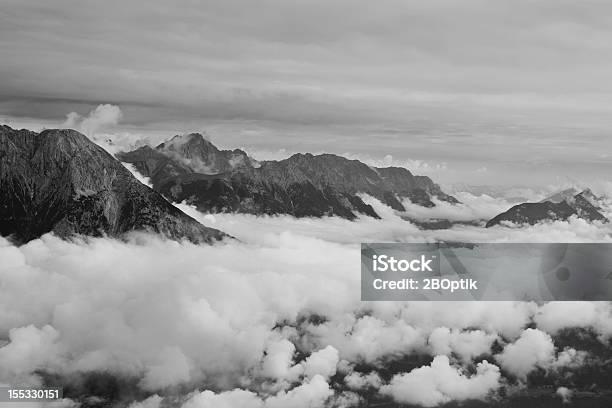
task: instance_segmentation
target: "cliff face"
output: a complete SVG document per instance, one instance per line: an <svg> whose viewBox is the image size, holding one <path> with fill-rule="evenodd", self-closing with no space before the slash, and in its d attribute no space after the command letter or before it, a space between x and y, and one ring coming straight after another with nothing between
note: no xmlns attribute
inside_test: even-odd
<svg viewBox="0 0 612 408"><path fill-rule="evenodd" d="M21 243L34 239L47 232L52 232L64 238L74 234L120 236L130 231L141 230L159 233L173 239L188 239L195 242L208 242L225 236L219 231L205 227L183 213L165 200L161 195L142 184L119 162L104 150L76 131L70 130L47 130L37 133L26 130L15 130L7 126L0 126L0 234Z"/></svg>
<svg viewBox="0 0 612 408"><path fill-rule="evenodd" d="M608 222L608 220L604 215L600 213L600 209L596 204L597 197L594 196L591 191L587 189L577 194L573 195L574 191L570 190L566 190L556 194L538 203L525 203L513 206L505 212L498 215L487 222L486 227L498 225L505 221L517 224L528 224L533 225L540 222L547 221L564 221L573 216L590 221L595 221Z"/></svg>
<svg viewBox="0 0 612 408"><path fill-rule="evenodd" d="M201 211L222 212L241 212L257 214L289 214L297 216L312 216L335 215L350 219L355 218L357 213L378 217L373 208L362 201L358 194L365 193L375 197L396 210L405 211L400 199L407 198L418 205L433 206L432 197L453 203L458 201L443 192L429 177L415 176L404 168L374 168L358 161L330 154L315 155L309 154L296 154L285 160L256 162L241 150L219 150L197 133L181 137L176 137L154 148L146 147L117 155L120 160L134 164L139 172L151 178L155 189L176 202L186 201L197 206Z"/></svg>

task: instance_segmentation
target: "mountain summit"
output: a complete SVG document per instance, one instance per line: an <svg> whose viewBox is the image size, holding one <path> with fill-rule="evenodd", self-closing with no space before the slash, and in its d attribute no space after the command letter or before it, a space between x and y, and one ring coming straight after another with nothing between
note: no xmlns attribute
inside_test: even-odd
<svg viewBox="0 0 612 408"><path fill-rule="evenodd" d="M203 226L166 201L161 195L142 184L117 160L85 136L73 130L45 130L40 133L0 126L0 234L21 243L34 239L47 232L54 232L57 236L65 237L75 234L120 236L130 231L141 230L160 233L172 239L188 239L195 242L208 242L225 236L220 231Z"/></svg>
<svg viewBox="0 0 612 408"><path fill-rule="evenodd" d="M564 221L573 216L590 221L595 221L608 222L608 219L600 212L601 208L598 203L601 199L593 194L591 190L587 189L580 192L574 188L570 188L555 194L537 203L523 203L512 207L505 212L498 215L487 222L486 227L490 227L505 222L510 222L516 224L528 224L533 225L540 222L547 221Z"/></svg>
<svg viewBox="0 0 612 408"><path fill-rule="evenodd" d="M160 152L184 164L195 172L203 174L213 174L224 173L242 167L248 168L254 164L244 151L238 149L231 151L228 150L224 151L220 150L201 134L195 133L184 135L178 135L166 142L159 144L156 149Z"/></svg>
<svg viewBox="0 0 612 408"><path fill-rule="evenodd" d="M397 167L375 168L358 161L331 154L297 154L280 161L257 161L251 158L242 150L219 150L200 134L191 134L183 136L176 136L154 148L148 146L116 155L122 161L134 164L138 171L152 180L154 189L175 202L185 201L206 212L238 212L256 214L290 214L298 217L334 215L353 220L359 213L379 218L373 208L362 200L358 193L369 194L398 211L406 211L401 199L407 199L416 204L429 207L434 206L433 199L457 203L455 198L446 194L428 177L414 175L406 169Z"/></svg>

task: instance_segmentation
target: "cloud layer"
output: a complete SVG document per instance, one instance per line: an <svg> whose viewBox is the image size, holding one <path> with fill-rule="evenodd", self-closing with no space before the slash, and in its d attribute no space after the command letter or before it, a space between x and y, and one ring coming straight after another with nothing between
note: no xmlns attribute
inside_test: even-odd
<svg viewBox="0 0 612 408"><path fill-rule="evenodd" d="M586 351L557 347L552 336L567 328L579 327L593 331L603 343L612 336L612 319L610 303L557 302L540 305L518 302L415 303L359 302L359 262L357 241L371 239L418 239L418 233L409 223L399 224L396 218L350 222L338 219L292 219L288 217L252 217L241 215L198 215L205 223L224 226L242 242L228 242L213 246L197 246L136 234L126 242L100 238L67 242L48 235L17 248L2 240L0 246L0 281L0 337L9 341L0 351L0 382L40 383L39 372L55 373L65 380L101 371L131 381L141 394L140 406L156 408L165 397L189 406L266 407L328 407L355 406L367 391L403 403L433 406L450 401L488 398L506 385L526 381L531 372L577 369L590 357ZM546 235L566 237L570 227L554 224L510 233L516 239L543 239ZM385 378L376 372L390 363L419 356L425 360ZM479 238L495 237L462 230ZM508 239L501 230L496 239Z"/></svg>

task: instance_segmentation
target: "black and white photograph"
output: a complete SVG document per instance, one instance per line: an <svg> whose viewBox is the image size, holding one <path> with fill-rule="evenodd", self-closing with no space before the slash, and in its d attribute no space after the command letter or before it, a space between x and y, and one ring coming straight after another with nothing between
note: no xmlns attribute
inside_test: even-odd
<svg viewBox="0 0 612 408"><path fill-rule="evenodd" d="M612 0L527 0L0 0L0 408L357 408L612 407Z"/></svg>

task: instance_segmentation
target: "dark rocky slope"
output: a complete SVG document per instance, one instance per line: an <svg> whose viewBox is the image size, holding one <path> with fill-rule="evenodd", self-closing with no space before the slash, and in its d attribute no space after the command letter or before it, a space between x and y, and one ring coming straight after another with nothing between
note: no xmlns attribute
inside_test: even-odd
<svg viewBox="0 0 612 408"><path fill-rule="evenodd" d="M334 215L350 219L355 218L357 213L378 217L374 209L359 197L358 193L365 193L375 197L396 210L406 211L400 200L405 197L417 204L430 207L434 205L432 197L456 204L456 199L446 194L428 177L414 175L404 168L373 168L357 160L351 160L332 154L296 154L285 160L256 162L241 150L220 150L198 133L184 136L177 136L154 148L147 146L118 155L119 160L134 164L139 172L151 178L155 190L160 192L170 199L179 202L186 201L202 211L219 212L237 212L257 214L290 214L298 217Z"/></svg>
<svg viewBox="0 0 612 408"><path fill-rule="evenodd" d="M208 242L225 236L220 231L205 227L170 204L159 194L141 183L117 160L82 134L72 130L47 130L37 133L26 130L15 130L7 126L0 126L0 235L11 236L16 242L21 243L34 239L50 231L61 237L79 234L95 236L106 235L117 237L131 231L141 230L159 233L173 239L188 239L195 242Z"/></svg>
<svg viewBox="0 0 612 408"><path fill-rule="evenodd" d="M528 224L533 225L540 222L549 221L564 221L572 216L576 216L589 221L595 221L608 222L608 219L601 213L597 203L598 198L594 196L591 191L588 189L573 195L573 190L565 190L537 203L523 203L512 207L504 213L498 215L487 222L486 227L490 227L505 222L510 222L516 224Z"/></svg>

